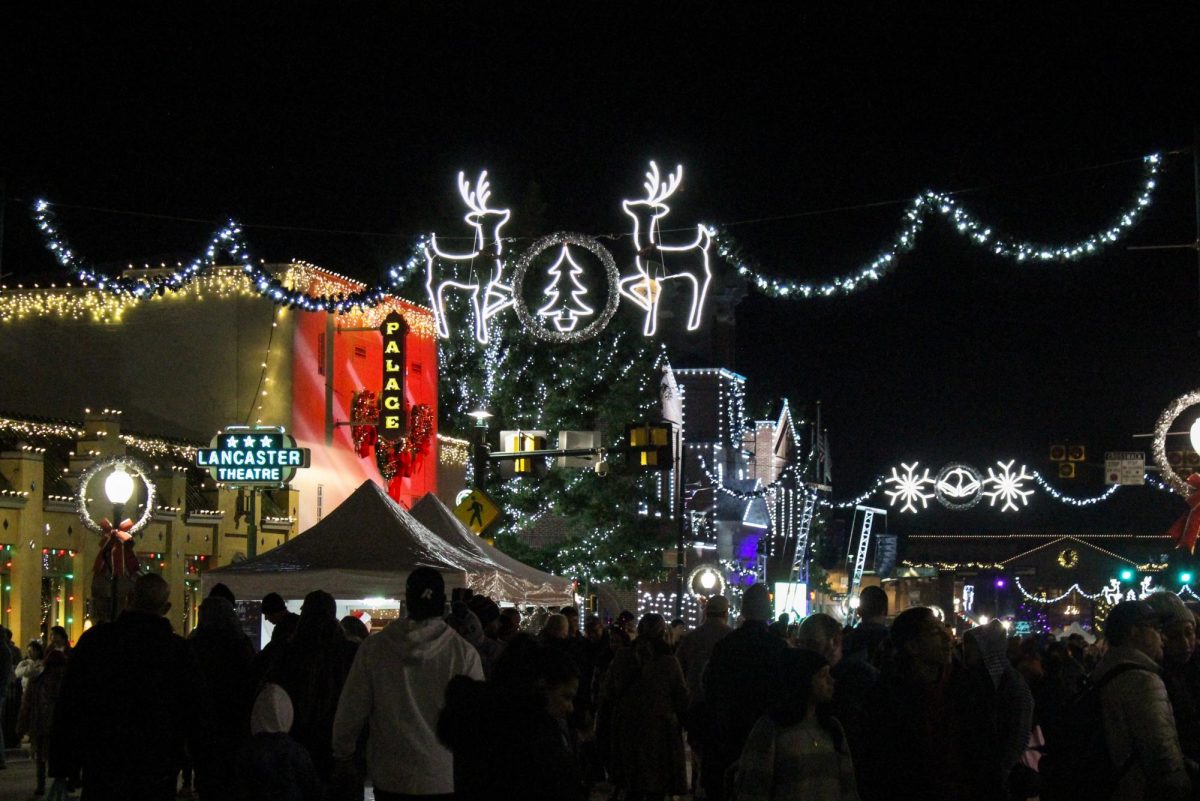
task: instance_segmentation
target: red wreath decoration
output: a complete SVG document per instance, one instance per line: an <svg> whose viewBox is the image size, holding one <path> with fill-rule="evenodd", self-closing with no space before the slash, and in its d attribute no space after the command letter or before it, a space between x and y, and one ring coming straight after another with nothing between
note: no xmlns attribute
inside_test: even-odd
<svg viewBox="0 0 1200 801"><path fill-rule="evenodd" d="M378 440L378 434L375 422L378 416L378 401L375 393L369 390L363 390L354 394L351 406L352 436L357 455L361 458L365 458L370 455L371 449L375 447Z"/></svg>
<svg viewBox="0 0 1200 801"><path fill-rule="evenodd" d="M1188 511L1177 520L1169 529L1168 533L1174 541L1177 549L1185 549L1193 554L1200 534L1200 474L1192 473L1186 480L1195 490L1186 500L1189 507Z"/></svg>
<svg viewBox="0 0 1200 801"><path fill-rule="evenodd" d="M100 521L103 538L100 550L94 563L94 574L115 577L125 576L132 577L138 573L139 561L133 548L132 536L129 532L133 525L133 520L127 519L115 526L106 518ZM122 555L115 559L112 558L113 551L119 547Z"/></svg>
<svg viewBox="0 0 1200 801"><path fill-rule="evenodd" d="M375 442L375 450L378 467L384 479L390 482L395 476L408 477L418 470L424 457L429 453L433 432L433 416L431 408L428 404L413 404L409 411L409 433L394 444L380 439Z"/></svg>

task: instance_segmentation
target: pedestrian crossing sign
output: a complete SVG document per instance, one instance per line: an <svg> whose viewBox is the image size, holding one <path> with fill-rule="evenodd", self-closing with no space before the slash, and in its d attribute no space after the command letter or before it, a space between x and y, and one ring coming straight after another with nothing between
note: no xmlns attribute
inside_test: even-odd
<svg viewBox="0 0 1200 801"><path fill-rule="evenodd" d="M472 533L480 535L494 524L500 516L500 510L496 503L482 490L475 489L469 492L458 504L453 510L455 517L467 527Z"/></svg>

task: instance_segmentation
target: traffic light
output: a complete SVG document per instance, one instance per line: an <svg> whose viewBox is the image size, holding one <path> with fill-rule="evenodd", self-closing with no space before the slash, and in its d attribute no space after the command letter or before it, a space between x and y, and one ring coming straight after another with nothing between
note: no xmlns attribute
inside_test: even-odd
<svg viewBox="0 0 1200 801"><path fill-rule="evenodd" d="M509 452L518 452L540 450L545 449L547 440L546 432L542 431L527 432L523 431L502 432L502 444ZM512 471L515 476L527 476L534 475L536 468L536 458L513 458L512 463Z"/></svg>
<svg viewBox="0 0 1200 801"><path fill-rule="evenodd" d="M670 469L673 465L672 445L673 441L673 425L668 422L655 423L627 424L626 429L627 450L629 457L629 463L632 468L639 471L658 471Z"/></svg>
<svg viewBox="0 0 1200 801"><path fill-rule="evenodd" d="M1072 479L1076 477L1076 465L1072 462L1060 462L1058 465L1058 478Z"/></svg>
<svg viewBox="0 0 1200 801"><path fill-rule="evenodd" d="M1179 580L1181 584L1189 584L1193 579L1193 573L1189 571L1184 571L1179 574Z"/></svg>
<svg viewBox="0 0 1200 801"><path fill-rule="evenodd" d="M1086 461L1086 450L1084 446L1080 445L1072 445L1067 447L1067 460L1070 462L1081 462Z"/></svg>
<svg viewBox="0 0 1200 801"><path fill-rule="evenodd" d="M1053 445L1050 449L1049 457L1051 461L1058 462L1066 461L1067 450L1065 445Z"/></svg>
<svg viewBox="0 0 1200 801"><path fill-rule="evenodd" d="M1119 572L1119 577L1122 582L1129 582L1133 581L1135 574L1133 570L1129 568L1124 568Z"/></svg>

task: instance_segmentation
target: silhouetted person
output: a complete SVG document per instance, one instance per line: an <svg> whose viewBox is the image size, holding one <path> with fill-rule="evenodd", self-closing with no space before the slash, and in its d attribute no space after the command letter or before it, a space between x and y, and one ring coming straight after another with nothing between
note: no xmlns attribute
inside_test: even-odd
<svg viewBox="0 0 1200 801"><path fill-rule="evenodd" d="M196 755L202 752L208 727L203 682L185 640L175 634L165 616L170 609L168 585L159 575L149 574L137 578L127 607L114 622L98 624L83 634L71 655L55 713L49 770L51 777L69 777L82 770L83 801L169 801L175 797L175 779L189 741Z"/></svg>
<svg viewBox="0 0 1200 801"><path fill-rule="evenodd" d="M881 648L888 636L887 618L888 610L888 602L887 595L881 587L873 585L862 588L859 597L859 607L857 611L859 623L845 638L843 645L843 655L848 658L863 659L876 667L881 667Z"/></svg>

